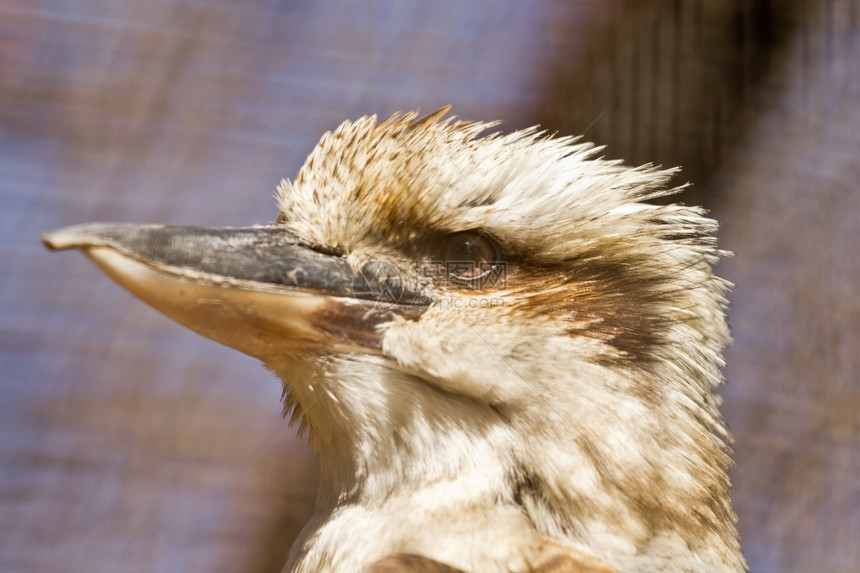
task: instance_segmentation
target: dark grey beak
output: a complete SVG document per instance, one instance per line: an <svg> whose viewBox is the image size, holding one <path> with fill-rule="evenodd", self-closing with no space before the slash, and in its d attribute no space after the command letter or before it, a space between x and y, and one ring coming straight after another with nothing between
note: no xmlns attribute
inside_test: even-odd
<svg viewBox="0 0 860 573"><path fill-rule="evenodd" d="M357 272L334 250L302 241L277 225L246 228L219 228L95 223L62 228L45 234L42 239L49 249L79 248L117 282L155 308L201 334L264 360L283 353L326 350L379 349L380 326L399 317L416 318L424 309L422 292L408 289L392 267L371 264Z"/></svg>

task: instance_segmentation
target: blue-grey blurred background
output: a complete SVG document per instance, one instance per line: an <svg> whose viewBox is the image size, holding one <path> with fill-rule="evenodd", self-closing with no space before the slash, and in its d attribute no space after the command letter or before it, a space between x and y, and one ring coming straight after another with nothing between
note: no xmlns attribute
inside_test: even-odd
<svg viewBox="0 0 860 573"><path fill-rule="evenodd" d="M736 253L719 270L737 284L731 312L735 341L727 356L724 412L735 440L734 498L744 547L753 572L856 572L860 558L860 443L858 436L860 325L860 3L853 0L656 0L651 2L543 0L530 2L266 0L0 0L0 571L189 571L280 572L289 545L311 512L317 477L316 459L280 416L280 384L255 361L184 330L122 291L77 253L48 254L38 242L42 231L73 223L101 220L243 226L275 219L274 189L281 177L292 177L320 135L347 118L453 104L453 114L475 120L503 119L507 130L536 124L607 145L607 156L685 167L680 180L695 184L680 200L707 205L722 222L721 244Z"/></svg>

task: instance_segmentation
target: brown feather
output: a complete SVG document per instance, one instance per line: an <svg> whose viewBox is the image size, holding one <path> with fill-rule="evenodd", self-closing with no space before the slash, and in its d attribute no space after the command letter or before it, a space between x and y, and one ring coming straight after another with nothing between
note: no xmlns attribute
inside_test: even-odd
<svg viewBox="0 0 860 573"><path fill-rule="evenodd" d="M367 569L367 573L466 573L461 570L450 566L435 560L421 555L405 553L390 555L373 564Z"/></svg>

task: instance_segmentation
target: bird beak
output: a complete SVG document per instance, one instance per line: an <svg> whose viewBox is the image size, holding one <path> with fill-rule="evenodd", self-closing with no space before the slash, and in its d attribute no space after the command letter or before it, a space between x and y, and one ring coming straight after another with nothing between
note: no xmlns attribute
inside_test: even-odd
<svg viewBox="0 0 860 573"><path fill-rule="evenodd" d="M41 239L50 250L78 248L114 280L153 307L195 332L263 360L295 352L356 351L379 351L381 333L377 327L398 317L415 318L424 311L421 294L407 290L399 279L390 273L355 273L346 259L325 248L306 243L277 225L246 228L221 228L93 223L62 228L45 234Z"/></svg>

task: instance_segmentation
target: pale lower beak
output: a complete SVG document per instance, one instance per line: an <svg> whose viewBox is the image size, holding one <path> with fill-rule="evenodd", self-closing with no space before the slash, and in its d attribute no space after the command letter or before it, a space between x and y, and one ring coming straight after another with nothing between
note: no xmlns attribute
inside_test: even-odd
<svg viewBox="0 0 860 573"><path fill-rule="evenodd" d="M355 273L345 258L301 240L277 225L246 228L217 228L95 223L62 228L45 234L42 239L49 249L79 248L115 281L161 312L194 331L265 361L283 354L306 352L379 351L380 327L398 316L413 318L424 312L423 295L404 288L403 282L389 274Z"/></svg>

